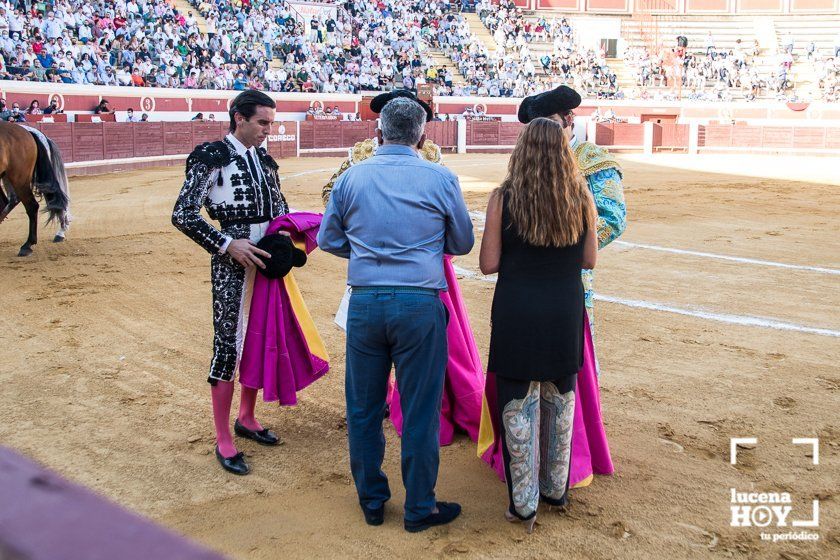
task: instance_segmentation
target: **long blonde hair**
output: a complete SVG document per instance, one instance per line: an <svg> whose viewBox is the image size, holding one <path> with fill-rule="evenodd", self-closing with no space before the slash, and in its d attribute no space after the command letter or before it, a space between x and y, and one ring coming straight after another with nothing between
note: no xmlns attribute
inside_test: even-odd
<svg viewBox="0 0 840 560"><path fill-rule="evenodd" d="M507 177L497 191L505 198L515 231L529 244L544 247L564 247L578 243L584 231L595 226L596 216L593 198L578 168L575 157L559 123L546 118L536 118L522 131L509 161Z"/></svg>

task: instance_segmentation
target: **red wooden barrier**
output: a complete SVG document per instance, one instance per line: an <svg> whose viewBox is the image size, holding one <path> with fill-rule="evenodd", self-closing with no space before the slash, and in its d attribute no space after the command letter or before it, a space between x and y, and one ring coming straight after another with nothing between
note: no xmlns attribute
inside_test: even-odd
<svg viewBox="0 0 840 560"><path fill-rule="evenodd" d="M77 114L74 121L83 123L110 122L116 122L116 117L114 113L103 113L99 114Z"/></svg>
<svg viewBox="0 0 840 560"><path fill-rule="evenodd" d="M147 157L160 156L164 154L164 138L163 123L157 122L145 122L143 123L133 123L134 140L135 150L135 157Z"/></svg>
<svg viewBox="0 0 840 560"><path fill-rule="evenodd" d="M73 142L73 161L82 161L101 160L105 159L105 151L104 146L105 136L103 130L104 123L81 123L80 122L67 124L71 127Z"/></svg>
<svg viewBox="0 0 840 560"><path fill-rule="evenodd" d="M32 127L40 129L58 145L66 162L106 161L115 159L152 158L167 155L186 155L199 143L221 139L227 132L227 123L188 122L104 123L27 123ZM840 128L810 127L771 127L740 125L708 125L700 127L698 146L702 148L763 149L840 150ZM277 158L296 157L299 142L301 150L314 149L341 151L350 148L355 142L375 136L375 122L352 122L332 123L320 121L274 123L268 142L269 152ZM480 151L483 146L514 146L523 127L520 123L492 121L488 122L470 121L467 125L467 143L471 149ZM643 124L618 123L596 125L596 143L605 146L643 146ZM688 148L689 125L653 124L654 148ZM427 138L447 150L457 145L457 122L432 122L427 124Z"/></svg>
<svg viewBox="0 0 840 560"><path fill-rule="evenodd" d="M654 149L659 148L688 148L689 140L689 125L666 123L657 123L653 125L653 145Z"/></svg>
<svg viewBox="0 0 840 560"><path fill-rule="evenodd" d="M45 122L58 122L63 123L68 122L68 118L67 114L61 113L53 114L25 115L26 122L30 124L34 123Z"/></svg>
<svg viewBox="0 0 840 560"><path fill-rule="evenodd" d="M435 121L426 124L426 138L433 142L442 148L447 149L454 149L457 145L457 122L453 121Z"/></svg>
<svg viewBox="0 0 840 560"><path fill-rule="evenodd" d="M273 124L271 133L268 138L268 150L271 155L276 158L293 157L297 156L297 125L295 121L288 121L284 122L278 122Z"/></svg>
<svg viewBox="0 0 840 560"><path fill-rule="evenodd" d="M135 156L134 138L133 127L132 123L124 123L108 122L102 124L102 130L105 138L104 147L105 152L104 159L116 159L131 158Z"/></svg>
<svg viewBox="0 0 840 560"><path fill-rule="evenodd" d="M810 150L840 149L840 129L836 128L814 127L785 127L773 126L729 125L708 125L701 128L699 146L710 148L740 148L775 149L782 150L787 149Z"/></svg>

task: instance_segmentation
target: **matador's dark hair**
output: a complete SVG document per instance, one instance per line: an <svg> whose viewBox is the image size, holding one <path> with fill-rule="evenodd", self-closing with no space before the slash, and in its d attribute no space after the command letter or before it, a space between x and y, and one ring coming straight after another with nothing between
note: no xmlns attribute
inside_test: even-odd
<svg viewBox="0 0 840 560"><path fill-rule="evenodd" d="M276 108L276 103L271 97L257 90L247 90L236 96L232 102L229 110L230 124L229 128L230 132L234 132L236 128L236 123L234 117L235 113L241 114L244 118L249 119L254 115L258 106L263 106L272 108Z"/></svg>

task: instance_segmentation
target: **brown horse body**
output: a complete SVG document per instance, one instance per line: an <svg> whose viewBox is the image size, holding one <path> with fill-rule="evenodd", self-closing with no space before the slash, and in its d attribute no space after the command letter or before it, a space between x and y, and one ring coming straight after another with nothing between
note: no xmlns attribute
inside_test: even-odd
<svg viewBox="0 0 840 560"><path fill-rule="evenodd" d="M29 234L27 240L20 249L19 256L26 256L32 253L32 245L37 244L37 216L40 205L35 193L40 192L46 201L51 220L58 219L61 228L53 241L63 241L66 228L69 224L67 184L67 179L62 160L55 144L48 140L39 147L39 141L26 129L16 124L0 122L0 181L0 224L18 204L23 204L29 219ZM39 157L46 161L39 161Z"/></svg>

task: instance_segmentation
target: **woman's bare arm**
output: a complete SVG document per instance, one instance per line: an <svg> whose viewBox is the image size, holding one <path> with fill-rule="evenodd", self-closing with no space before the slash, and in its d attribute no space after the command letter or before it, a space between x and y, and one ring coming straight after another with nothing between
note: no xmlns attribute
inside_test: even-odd
<svg viewBox="0 0 840 560"><path fill-rule="evenodd" d="M480 270L484 274L492 274L498 272L502 248L501 235L502 209L501 198L497 190L491 194L488 204L484 231L480 250L479 263Z"/></svg>

